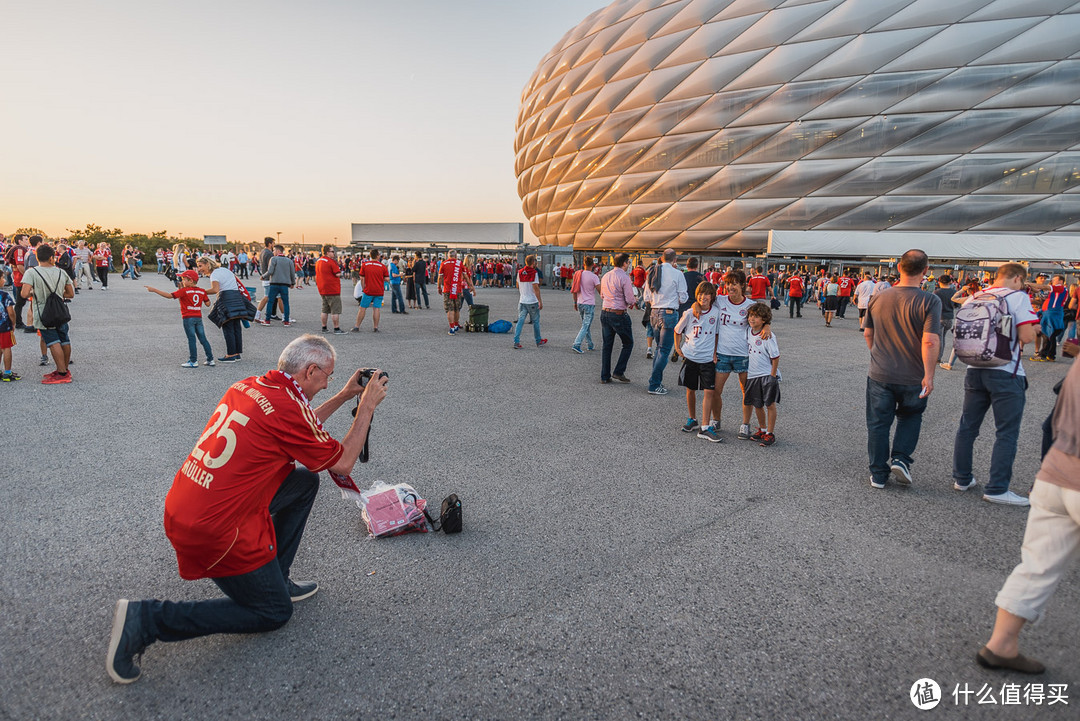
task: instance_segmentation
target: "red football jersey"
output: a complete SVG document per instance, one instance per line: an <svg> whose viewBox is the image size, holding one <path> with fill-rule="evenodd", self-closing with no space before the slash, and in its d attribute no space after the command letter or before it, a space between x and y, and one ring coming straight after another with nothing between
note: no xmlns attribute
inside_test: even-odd
<svg viewBox="0 0 1080 721"><path fill-rule="evenodd" d="M283 480L300 463L315 473L337 464L343 451L342 446L325 431L299 386L285 373L274 370L260 377L249 377L229 387L197 442L175 477L165 501L164 529L177 554L180 576L189 580L207 577L226 577L249 573L277 557L277 542L268 506Z"/></svg>
<svg viewBox="0 0 1080 721"><path fill-rule="evenodd" d="M363 293L370 296L384 296L384 282L388 275L386 267L380 262L376 260L369 259L363 261L360 268L361 274L364 280L363 287Z"/></svg>
<svg viewBox="0 0 1080 721"><path fill-rule="evenodd" d="M177 298L180 302L181 316L184 318L192 317L201 318L202 314L202 306L209 303L208 295L204 289L192 286L178 289L172 293L172 298Z"/></svg>
<svg viewBox="0 0 1080 721"><path fill-rule="evenodd" d="M465 273L463 265L461 261L456 259L447 259L440 267L440 272L442 275L442 292L454 298L458 297L461 289L465 284L463 277Z"/></svg>
<svg viewBox="0 0 1080 721"><path fill-rule="evenodd" d="M802 278L799 276L793 276L788 280L789 288L789 296L798 297L802 297L804 290L804 286Z"/></svg>
<svg viewBox="0 0 1080 721"><path fill-rule="evenodd" d="M341 269L335 261L327 256L322 256L316 262L315 269L317 289L321 295L339 295L341 290L340 281L340 275Z"/></svg>
<svg viewBox="0 0 1080 721"><path fill-rule="evenodd" d="M757 275L750 277L747 282L751 289L750 298L755 300L765 298L771 284L766 276Z"/></svg>
<svg viewBox="0 0 1080 721"><path fill-rule="evenodd" d="M18 244L13 251L12 273L14 286L17 290L22 281L23 274L19 272L16 266L21 265L25 266L26 257L29 252L27 248Z"/></svg>

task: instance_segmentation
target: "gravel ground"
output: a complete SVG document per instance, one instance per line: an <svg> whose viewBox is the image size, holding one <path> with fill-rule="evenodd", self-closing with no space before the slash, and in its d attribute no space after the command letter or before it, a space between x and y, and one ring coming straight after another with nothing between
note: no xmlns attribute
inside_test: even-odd
<svg viewBox="0 0 1080 721"><path fill-rule="evenodd" d="M308 718L827 719L914 718L908 689L923 676L939 682L949 718L1075 719L1080 690L1077 568L1065 575L1043 624L1026 630L1022 646L1051 668L1038 682L1069 685L1070 706L989 708L954 703L954 686L974 688L1031 679L987 673L972 662L992 623L994 595L1018 559L1027 513L950 489L951 449L962 397L962 371L939 372L916 457L913 488L869 488L863 403L867 353L853 318L826 329L812 306L802 320L776 319L784 383L775 447L735 440L738 390L728 386L720 445L678 432L686 413L675 366L666 372L669 397L647 395L643 332L638 319L630 385L599 385L599 352L577 356L568 349L579 324L569 294L545 289L542 325L549 346L514 351L508 334L448 334L439 309L383 316L381 330L332 338L338 352L336 388L351 367L381 367L391 374L390 394L375 416L370 464L356 468L357 483L408 481L435 504L452 491L463 497L466 532L368 540L358 510L325 481L293 570L297 578L319 580L321 588L281 631L251 637L221 636L149 647L143 659L143 678L128 688L110 683L103 666L112 609L117 597L195 599L219 595L211 581L182 582L162 526L163 496L228 383L271 368L288 339L318 329L315 287L291 292L297 326L249 329L242 364L185 370L186 345L176 305L114 275L110 291L83 292L73 304L74 384L40 386L35 343L19 333L15 357L24 381L0 386L2 407L14 430L0 462L0 540L6 591L0 595L0 716L12 719L218 719ZM1031 383L1013 489L1026 494L1038 465L1039 427L1052 404L1052 387L1068 365L1028 364ZM491 306L491 320L516 317L516 291L486 289L477 299ZM977 468L985 475L990 456L989 420L976 446ZM339 438L350 420L343 411L326 425ZM207 324L216 353L224 354L222 335ZM165 278L148 273L143 279L165 289Z"/></svg>

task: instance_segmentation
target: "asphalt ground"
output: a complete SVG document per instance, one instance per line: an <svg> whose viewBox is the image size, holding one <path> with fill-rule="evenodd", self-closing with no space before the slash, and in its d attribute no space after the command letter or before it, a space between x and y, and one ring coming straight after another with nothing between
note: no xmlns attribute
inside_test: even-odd
<svg viewBox="0 0 1080 721"><path fill-rule="evenodd" d="M320 588L280 631L254 636L218 636L150 647L143 658L143 677L130 687L112 684L103 667L115 599L218 597L211 581L183 582L161 524L165 493L228 383L270 369L290 338L318 329L315 287L291 292L297 326L246 330L244 362L188 371L178 307L113 274L110 291L83 292L73 304L74 384L40 386L36 344L20 333L14 357L23 382L0 384L0 403L9 433L0 462L0 618L0 715L8 719L522 718L611 719L899 719L923 717L907 696L917 678L936 679L945 697L933 713L950 718L1075 719L1080 698L1078 570L1067 573L1042 624L1025 630L1021 647L1050 667L1039 679L983 671L972 659L992 628L994 595L1018 560L1027 511L989 504L950 487L951 450L962 397L963 372L940 372L924 420L911 488L869 488L863 403L868 354L854 318L826 329L811 305L802 320L776 319L784 379L776 445L768 448L734 438L740 397L733 380L723 394L722 445L680 433L686 409L674 365L664 375L672 395L648 396L643 329L636 320L630 385L599 385L599 352L577 356L568 348L579 325L569 293L543 290L542 328L549 346L512 350L510 335L464 333L450 338L441 309L383 316L381 331L332 337L338 352L334 389L355 366L387 369L391 393L375 415L370 464L356 468L357 483L408 481L436 506L451 491L463 497L465 533L416 535L368 540L358 510L325 479L293 570L296 578L318 580ZM1026 494L1038 466L1039 427L1052 405L1052 387L1069 366L1027 363L1031 383L1012 489ZM991 687L1000 705L1003 683L1068 684L1069 705L988 706L953 698L952 689ZM492 319L517 317L515 290L483 290ZM990 420L976 446L978 473L989 467ZM343 410L326 425L339 438L351 420ZM216 353L225 350L219 331L207 324ZM150 272L143 279L164 289L169 282Z"/></svg>

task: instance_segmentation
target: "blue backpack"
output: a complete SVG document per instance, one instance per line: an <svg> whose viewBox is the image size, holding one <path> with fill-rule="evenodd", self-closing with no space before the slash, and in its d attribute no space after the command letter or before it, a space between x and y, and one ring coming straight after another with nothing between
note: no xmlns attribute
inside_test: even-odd
<svg viewBox="0 0 1080 721"><path fill-rule="evenodd" d="M488 331L491 333L508 333L513 327L509 321L500 319L488 325Z"/></svg>

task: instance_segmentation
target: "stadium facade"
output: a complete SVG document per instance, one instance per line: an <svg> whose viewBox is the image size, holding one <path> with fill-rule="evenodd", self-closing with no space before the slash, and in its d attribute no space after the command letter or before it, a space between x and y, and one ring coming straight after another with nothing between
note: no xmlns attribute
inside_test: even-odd
<svg viewBox="0 0 1080 721"><path fill-rule="evenodd" d="M515 171L525 214L541 243L608 250L674 248L703 253L761 252L771 230L950 232L1080 235L1080 1L1059 0L617 0L572 28L542 60L523 92L517 123Z"/></svg>

